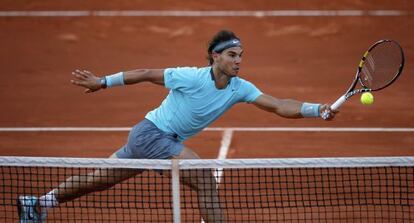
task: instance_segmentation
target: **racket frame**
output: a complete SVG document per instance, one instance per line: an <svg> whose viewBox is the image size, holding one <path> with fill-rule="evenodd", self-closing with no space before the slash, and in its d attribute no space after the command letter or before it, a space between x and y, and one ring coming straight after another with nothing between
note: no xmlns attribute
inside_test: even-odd
<svg viewBox="0 0 414 223"><path fill-rule="evenodd" d="M330 106L331 110L336 110L347 100L354 95L357 94L366 92L377 91L381 90L391 85L399 77L402 72L404 66L405 60L404 53L401 46L396 41L388 39L384 39L384 40L377 41L377 42L370 46L368 50L366 51L361 59L359 64L357 70L354 81L344 95L343 95L334 103ZM395 44L400 49L401 57L401 63L399 68L393 78L385 85L381 87L376 89L372 89L365 86L362 81L360 75L362 68L369 53L373 49L378 45L383 43L385 42L391 42ZM361 89L355 89L356 86L358 82L359 82L362 87Z"/></svg>

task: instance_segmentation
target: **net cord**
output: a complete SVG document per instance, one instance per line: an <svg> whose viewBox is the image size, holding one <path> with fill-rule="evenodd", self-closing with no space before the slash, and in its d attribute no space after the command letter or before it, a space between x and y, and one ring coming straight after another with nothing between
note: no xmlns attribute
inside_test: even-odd
<svg viewBox="0 0 414 223"><path fill-rule="evenodd" d="M225 168L231 169L234 168L240 169L251 168L300 168L343 167L368 167L391 166L414 166L414 156L398 156L394 157L356 157L334 158L289 158L267 159L229 159L221 160L217 159L179 160L180 170L184 169ZM29 157L7 156L0 156L0 165L5 166L51 167L73 167L98 168L116 168L149 169L164 169L169 170L172 166L172 160L126 159L90 158L69 158L47 157Z"/></svg>

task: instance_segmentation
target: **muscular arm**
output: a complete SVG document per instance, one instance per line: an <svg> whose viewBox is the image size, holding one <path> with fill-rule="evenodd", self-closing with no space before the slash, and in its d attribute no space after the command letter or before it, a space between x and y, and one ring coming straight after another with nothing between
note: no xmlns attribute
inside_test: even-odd
<svg viewBox="0 0 414 223"><path fill-rule="evenodd" d="M142 82L149 82L160 85L164 85L164 69L136 69L138 70L133 70L124 72L124 83L130 85L130 84L134 84Z"/></svg>
<svg viewBox="0 0 414 223"><path fill-rule="evenodd" d="M301 108L303 103L295 100L289 99L278 99L266 94L262 94L252 103L261 109L270 112L274 113L282 117L289 118L303 118L301 112ZM326 110L330 113L330 117L326 120L332 120L337 112L338 111L331 111L329 104L325 104L320 106L319 111L320 114Z"/></svg>
<svg viewBox="0 0 414 223"><path fill-rule="evenodd" d="M289 118L302 118L301 111L302 102L290 99L278 99L271 96L269 95L263 94L257 98L253 103L255 105L259 108L266 111L274 113L282 117Z"/></svg>
<svg viewBox="0 0 414 223"><path fill-rule="evenodd" d="M125 71L123 75L124 84L128 84L129 85L144 82L149 82L160 85L164 85L164 69L136 69L138 70ZM102 78L97 76L91 72L86 70L76 70L72 72L74 79L70 81L75 85L80 86L86 88L85 92L88 93L94 92L103 88L100 80Z"/></svg>

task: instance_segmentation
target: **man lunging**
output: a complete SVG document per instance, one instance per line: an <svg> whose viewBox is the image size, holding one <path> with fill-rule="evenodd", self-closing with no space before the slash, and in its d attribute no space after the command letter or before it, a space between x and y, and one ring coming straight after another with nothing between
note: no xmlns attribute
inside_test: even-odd
<svg viewBox="0 0 414 223"><path fill-rule="evenodd" d="M238 76L243 54L243 49L240 39L231 31L224 30L217 33L211 40L207 51L208 55L209 66L199 68L195 67L184 67L161 69L140 69L122 72L111 75L100 77L86 70L77 70L73 72L72 84L86 88L87 93L95 92L105 88L149 82L166 87L170 90L168 94L159 107L148 113L145 118L131 129L126 144L112 155L111 158L126 159L194 159L200 158L194 151L183 144L186 139L195 135L208 126L236 103L245 102L252 104L263 110L274 113L279 116L289 118L319 117L323 111L328 111L331 120L336 112L330 110L329 105L301 102L290 99L279 99L263 93L252 83ZM21 196L19 202L21 219L29 219L32 215L32 220L26 222L43 222L46 218L47 209L55 207L65 202L70 201L86 194L107 189L120 182L141 173L141 170L101 169L90 173L86 176L73 176L48 193L39 198L31 196ZM205 222L225 222L216 187L216 181L211 171L201 171L197 172L187 172L184 183L198 193L200 212Z"/></svg>

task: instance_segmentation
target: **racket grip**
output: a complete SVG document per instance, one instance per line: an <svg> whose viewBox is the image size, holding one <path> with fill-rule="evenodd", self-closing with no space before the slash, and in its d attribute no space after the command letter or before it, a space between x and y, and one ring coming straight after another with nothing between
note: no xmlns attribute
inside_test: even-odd
<svg viewBox="0 0 414 223"><path fill-rule="evenodd" d="M346 100L346 96L344 95L342 96L330 106L331 110L337 110Z"/></svg>
<svg viewBox="0 0 414 223"><path fill-rule="evenodd" d="M335 101L330 107L331 110L337 110L347 99L345 95L342 96ZM322 114L322 118L326 120L330 118L330 115L326 109Z"/></svg>

